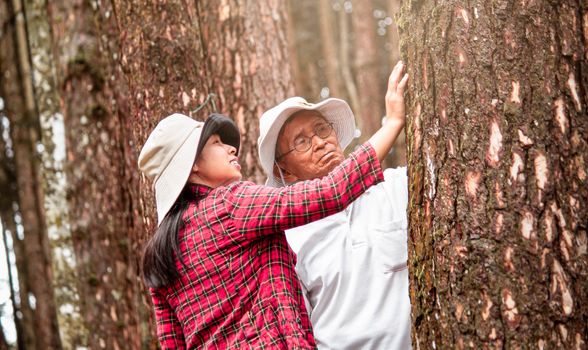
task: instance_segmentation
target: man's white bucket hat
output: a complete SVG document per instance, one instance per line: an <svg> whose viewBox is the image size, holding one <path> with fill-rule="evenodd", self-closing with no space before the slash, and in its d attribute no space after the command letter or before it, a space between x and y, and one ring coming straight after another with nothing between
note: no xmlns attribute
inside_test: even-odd
<svg viewBox="0 0 588 350"><path fill-rule="evenodd" d="M204 122L197 121L183 114L173 114L161 120L150 134L141 151L138 160L139 169L149 178L153 181L153 187L155 192L158 221L159 226L180 195L190 175L194 163L197 156L211 134L219 134L223 142L232 145L238 149L240 141L238 129L231 119L220 115L212 115Z"/></svg>
<svg viewBox="0 0 588 350"><path fill-rule="evenodd" d="M275 152L277 140L279 133L286 120L295 113L302 110L311 110L318 111L327 121L332 123L339 143L342 149L345 149L351 142L354 136L355 130L355 119L352 110L346 102L340 99L334 98L330 98L315 104L307 102L303 97L291 97L265 112L260 119L260 135L258 141L258 147L261 165L267 177L266 186L280 187L285 185L280 178L274 176L273 170L275 159Z"/></svg>

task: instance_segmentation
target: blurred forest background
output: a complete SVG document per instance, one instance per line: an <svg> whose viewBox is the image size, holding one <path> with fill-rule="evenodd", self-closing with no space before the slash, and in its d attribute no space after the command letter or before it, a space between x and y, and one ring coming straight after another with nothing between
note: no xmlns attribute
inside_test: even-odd
<svg viewBox="0 0 588 350"><path fill-rule="evenodd" d="M384 96L388 75L399 57L398 34L394 17L400 6L400 0L195 1L189 4L180 1L22 0L0 1L0 220L2 229L0 295L0 348L38 349L79 348L135 349L157 347L148 298L137 272L142 243L153 229L152 193L135 166L140 145L158 120L176 111L202 119L215 109L236 119L244 135L241 157L245 178L261 183L264 179L256 158L257 119L263 111L289 96L300 95L315 103L330 96L347 100L356 114L358 143L379 127L384 113ZM403 135L387 161L390 166L406 164Z"/></svg>
<svg viewBox="0 0 588 350"><path fill-rule="evenodd" d="M264 181L257 155L258 119L263 111L288 97L301 94L313 103L332 96L347 99L357 118L356 144L365 140L382 122L387 75L401 56L409 72L406 131L386 161L386 166L409 164L408 261L412 315L412 342L415 349L588 349L588 2L575 0L212 0L201 1L93 0L0 0L0 219L2 234L0 259L0 349L153 349L157 347L151 307L137 267L143 244L154 230L154 202L149 183L139 174L136 164L139 149L158 120L177 111L201 120L214 110L232 116L242 132L241 162L244 178L260 183Z"/></svg>

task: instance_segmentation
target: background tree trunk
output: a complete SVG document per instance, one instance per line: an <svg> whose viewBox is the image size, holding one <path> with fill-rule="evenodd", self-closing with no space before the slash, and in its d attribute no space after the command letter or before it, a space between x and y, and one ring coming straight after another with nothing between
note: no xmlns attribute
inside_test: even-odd
<svg viewBox="0 0 588 350"><path fill-rule="evenodd" d="M17 231L17 225L16 221L18 204L17 186L14 159L14 153L12 149L12 143L9 137L9 131L5 124L6 112L3 107L0 113L0 186L0 218L4 232L10 235L18 277L18 281L10 284L12 296L15 300L18 292L18 299L17 306L13 308L14 321L17 338L17 345L19 349L34 349L35 345L34 334L34 314L29 304L27 270L23 242ZM6 105L6 94L12 92L8 84L8 79L15 79L16 68L13 62L14 44L13 36L14 32L13 22L9 22L11 15L6 1L1 1L0 6L0 25L3 29L0 36L0 96ZM7 263L8 268L12 267Z"/></svg>
<svg viewBox="0 0 588 350"><path fill-rule="evenodd" d="M587 93L587 8L585 3L574 1L406 1L403 7L401 23L402 51L411 75L408 126L410 203L409 216L410 224L409 257L414 347L418 349L491 348L586 349L588 329L588 266L587 243L588 204L587 167L588 144Z"/></svg>
<svg viewBox="0 0 588 350"><path fill-rule="evenodd" d="M303 97L310 101L316 101L322 97L323 87L328 84L326 78L323 74L323 69L328 69L330 63L325 60L323 53L324 46L318 39L316 41L317 33L321 33L321 37L324 35L322 31L322 22L328 21L320 11L319 2L315 0L288 0L291 10L289 13L289 21L293 27L292 44L296 51L297 61L291 61L288 58L288 64L292 65L295 76L295 95Z"/></svg>
<svg viewBox="0 0 588 350"><path fill-rule="evenodd" d="M86 1L72 1L50 7L55 47L59 62L58 66L64 117L67 154L67 192L72 240L75 253L80 309L86 331L86 346L93 349L141 349L140 319L143 293L138 276L138 266L140 247L133 243L137 222L142 223L136 215L131 197L137 176L133 170L136 164L128 164L129 141L124 127L129 112L126 106L126 81L116 74L116 67L111 64L111 55L117 55L111 48L101 46L100 36L106 36L114 25L107 15L103 18L97 7Z"/></svg>
<svg viewBox="0 0 588 350"><path fill-rule="evenodd" d="M353 111L356 112L360 110L359 94L357 88L351 65L351 56L352 52L350 48L351 44L351 38L352 34L350 33L349 26L350 16L348 12L351 12L343 9L339 9L338 17L339 31L339 54L341 65L341 74L347 94L349 97L347 101ZM361 130L363 129L363 120L356 118L357 127Z"/></svg>
<svg viewBox="0 0 588 350"><path fill-rule="evenodd" d="M366 139L381 127L381 121L384 114L384 93L379 63L378 48L378 44L376 38L376 33L377 25L373 15L374 11L372 1L360 1L354 0L353 5L352 22L353 26L355 47L354 48L354 67L357 84L359 109L356 112L356 118L362 121L362 133ZM378 100L378 104L373 102Z"/></svg>
<svg viewBox="0 0 588 350"><path fill-rule="evenodd" d="M319 0L319 10L320 32L321 44L323 57L326 67L325 73L326 71L327 86L329 89L329 96L345 99L342 77L341 76L341 66L339 58L339 51L337 45L338 40L336 34L337 23L333 14L332 0Z"/></svg>
<svg viewBox="0 0 588 350"><path fill-rule="evenodd" d="M0 94L5 100L5 112L10 124L10 136L14 158L18 203L24 234L24 256L26 256L26 273L18 278L24 278L29 292L28 299L32 300L34 315L34 324L35 344L37 349L57 349L61 348L54 300L49 243L44 218L42 182L39 168L39 157L36 148L40 138L38 113L34 98L24 10L20 0L14 0L6 3L9 24L2 27L8 29L2 40L2 80L0 88Z"/></svg>
<svg viewBox="0 0 588 350"><path fill-rule="evenodd" d="M36 105L38 106L41 135L39 147L44 151L41 153L45 216L45 222L52 249L52 266L56 307L63 311L57 314L62 344L76 344L81 345L86 343L87 328L80 325L82 320L78 305L80 300L77 288L79 280L76 275L74 252L71 239L66 196L66 180L64 171L65 151L65 141L63 119L60 100L54 46L47 0L24 0L30 54Z"/></svg>

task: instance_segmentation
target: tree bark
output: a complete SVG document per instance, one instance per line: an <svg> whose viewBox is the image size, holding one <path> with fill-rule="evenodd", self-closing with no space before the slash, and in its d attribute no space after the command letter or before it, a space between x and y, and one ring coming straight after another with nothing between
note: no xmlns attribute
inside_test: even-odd
<svg viewBox="0 0 588 350"><path fill-rule="evenodd" d="M13 311L13 317L17 334L17 345L19 349L35 349L34 329L34 314L28 299L29 291L27 273L27 262L24 251L24 244L17 231L16 217L18 213L18 198L14 159L14 154L9 140L5 140L3 136L0 140L0 191L2 195L0 201L0 218L4 232L10 232L18 277L18 286L10 284L13 292L18 288L18 302ZM14 86L8 87L7 81L17 75L15 65L13 64L14 44L13 38L14 30L13 24L9 22L11 12L9 12L8 2L2 1L0 5L0 26L6 29L0 37L0 95L6 104L9 96L13 93ZM0 123L0 134L4 135L10 133L5 128L4 123ZM6 111L2 110L3 116ZM17 316L20 311L20 318Z"/></svg>
<svg viewBox="0 0 588 350"><path fill-rule="evenodd" d="M255 1L209 1L205 7L202 2L198 2L198 11L202 33L208 81L208 90L218 96L220 110L234 119L242 132L240 155L243 178L262 184L265 180L265 176L260 166L257 148L257 139L259 135L259 118L264 111L294 94L294 86L291 67L288 54L286 5L284 1L275 0Z"/></svg>
<svg viewBox="0 0 588 350"><path fill-rule="evenodd" d="M329 67L329 63L324 58L322 51L324 47L320 40L316 40L317 33L322 32L320 24L326 20L319 11L319 3L314 0L288 0L291 10L288 15L288 19L293 29L293 36L290 44L295 48L297 60L292 61L288 58L288 62L293 68L293 78L295 81L295 94L303 97L310 101L315 101L321 98L321 94L325 85L330 85L323 73L324 69Z"/></svg>
<svg viewBox="0 0 588 350"><path fill-rule="evenodd" d="M43 198L39 161L36 146L39 140L38 115L34 99L24 12L22 4L19 0L13 0L7 3L10 24L5 26L8 30L2 41L2 64L3 76L0 94L5 99L5 111L10 123L10 135L14 157L19 212L21 216L24 235L24 251L26 258L26 274L20 277L26 278L29 292L28 298L33 297L35 344L37 349L61 349L54 298L49 243L44 221Z"/></svg>
<svg viewBox="0 0 588 350"><path fill-rule="evenodd" d="M349 102L350 106L353 111L358 111L360 107L359 95L356 83L351 69L350 56L351 55L350 48L349 15L342 9L340 9L338 17L339 25L339 54L341 65L341 73L346 90L349 97ZM362 119L356 117L356 121L359 129L362 130L364 124Z"/></svg>
<svg viewBox="0 0 588 350"><path fill-rule="evenodd" d="M585 3L574 1L423 1L405 1L400 22L402 51L411 76L407 122L410 196L409 203L409 258L414 348L493 348L586 349L588 329L588 265L587 244L588 202L587 170L588 140L587 98L588 76L587 56L588 10Z"/></svg>
<svg viewBox="0 0 588 350"><path fill-rule="evenodd" d="M110 18L115 23L113 27L102 26L99 30L100 46L108 55L110 65L121 69L105 76L104 81L111 80L121 87L129 98L126 102L129 110L123 109L122 102L118 105L121 130L127 134L115 139L124 141L125 178L130 187L129 220L137 220L129 239L134 251L140 252L142 245L155 229L156 215L151 185L136 169L137 156L149 133L159 120L177 111L203 121L213 110L233 117L243 133L240 155L244 178L260 182L264 179L257 160L258 118L266 108L293 93L293 85L287 58L285 23L285 4L280 1L249 2L241 4L216 1L190 3L175 1L154 3L147 1L115 1L98 6L99 24ZM93 84L91 75L86 74L77 84ZM154 345L155 340L146 338L142 343Z"/></svg>
<svg viewBox="0 0 588 350"><path fill-rule="evenodd" d="M79 306L83 321L86 346L93 349L140 349L142 344L140 320L143 294L138 275L139 248L135 243L137 227L142 221L137 217L131 197L138 180L134 170L134 163L129 164L128 159L135 156L130 154L129 139L125 130L129 112L126 106L126 86L110 56L116 55L117 41L113 41L115 50L108 46L102 46L101 38L113 30L114 23L100 13L102 4L92 4L86 1L75 1L52 5L49 9L52 19L52 30L58 62L60 94L62 98L67 156L65 172L67 176L67 197L72 243L75 251L78 292L80 296Z"/></svg>
<svg viewBox="0 0 588 350"><path fill-rule="evenodd" d="M361 119L362 127L361 131L366 139L381 127L381 121L384 114L384 96L382 80L380 76L379 64L378 45L376 38L376 24L373 14L374 10L372 1L359 1L355 0L351 17L353 26L355 43L354 52L354 69L357 82L358 98L358 108L356 111L356 118Z"/></svg>
<svg viewBox="0 0 588 350"><path fill-rule="evenodd" d="M47 0L25 0L27 30L36 104L38 106L42 148L41 158L42 166L42 180L44 196L45 220L53 254L52 264L56 307L73 307L72 312L58 312L58 320L62 344L85 344L83 340L87 334L87 329L80 326L83 322L79 308L80 299L77 290L77 280L74 263L73 250L69 225L64 172L65 148L63 117L59 95L60 88L57 84L57 69L54 51L54 46Z"/></svg>
<svg viewBox="0 0 588 350"><path fill-rule="evenodd" d="M341 66L339 61L339 57L337 45L337 38L335 34L336 30L337 24L333 15L332 0L319 0L320 34L323 59L326 66L326 77L330 96L345 99L343 92L343 82L341 78Z"/></svg>

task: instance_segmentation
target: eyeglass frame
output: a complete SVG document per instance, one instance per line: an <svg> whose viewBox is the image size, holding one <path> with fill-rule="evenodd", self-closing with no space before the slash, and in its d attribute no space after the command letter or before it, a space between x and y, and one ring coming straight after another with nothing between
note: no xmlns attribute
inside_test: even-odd
<svg viewBox="0 0 588 350"><path fill-rule="evenodd" d="M296 149L296 147L291 148L291 149L284 153L280 155L275 157L275 160L278 161L287 155L295 150L301 153L303 153L307 151L311 148L312 148L312 140L314 136L318 136L320 139L324 140L331 136L334 131L334 123L325 121L315 125L313 129L313 133L311 136L301 135L310 141L308 143L308 148L301 150ZM323 123L329 126L329 133L323 137L319 135L316 131L316 127L322 124L324 124Z"/></svg>

